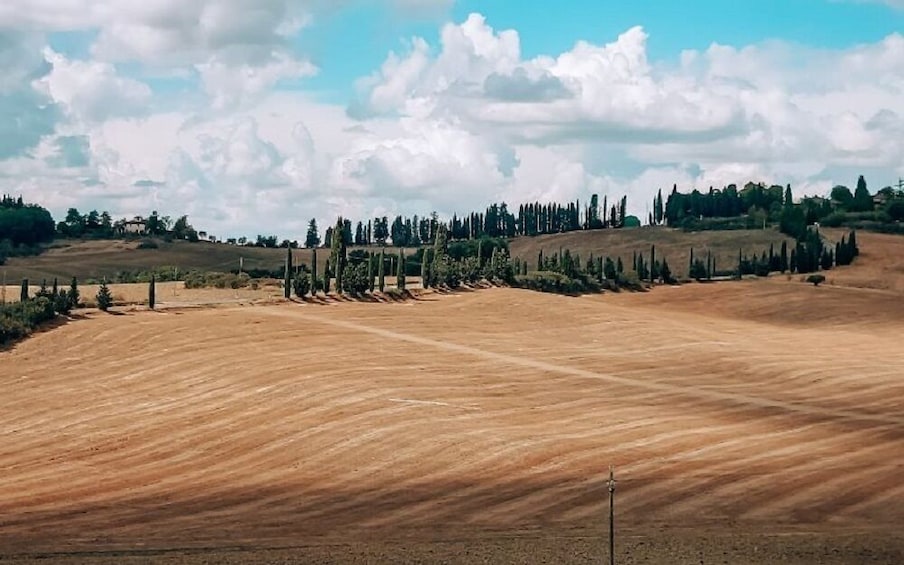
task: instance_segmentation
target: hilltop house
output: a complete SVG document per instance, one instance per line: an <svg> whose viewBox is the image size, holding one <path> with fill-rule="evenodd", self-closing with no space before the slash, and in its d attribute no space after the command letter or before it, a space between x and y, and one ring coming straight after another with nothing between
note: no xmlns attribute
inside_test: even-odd
<svg viewBox="0 0 904 565"><path fill-rule="evenodd" d="M142 235L146 234L147 228L147 223L145 219L139 216L135 216L132 220L120 220L114 224L114 228L117 233L123 235Z"/></svg>

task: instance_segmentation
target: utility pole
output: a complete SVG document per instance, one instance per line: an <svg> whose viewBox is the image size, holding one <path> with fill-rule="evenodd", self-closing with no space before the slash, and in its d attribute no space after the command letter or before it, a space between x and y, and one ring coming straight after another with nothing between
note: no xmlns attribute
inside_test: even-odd
<svg viewBox="0 0 904 565"><path fill-rule="evenodd" d="M607 483L609 495L609 565L615 565L614 538L614 495L616 482L614 478L614 471L611 465L609 467L609 479Z"/></svg>

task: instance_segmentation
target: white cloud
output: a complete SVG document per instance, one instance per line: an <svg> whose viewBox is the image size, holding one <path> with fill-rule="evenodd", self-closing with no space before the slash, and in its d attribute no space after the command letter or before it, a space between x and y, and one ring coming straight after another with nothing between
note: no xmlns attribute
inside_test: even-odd
<svg viewBox="0 0 904 565"><path fill-rule="evenodd" d="M52 65L52 71L38 82L51 98L63 107L76 120L88 122L99 122L108 119L123 116L139 115L146 112L152 97L152 91L147 85L136 80L119 76L115 68L110 64L91 61L72 61L48 48L44 50L45 59Z"/></svg>

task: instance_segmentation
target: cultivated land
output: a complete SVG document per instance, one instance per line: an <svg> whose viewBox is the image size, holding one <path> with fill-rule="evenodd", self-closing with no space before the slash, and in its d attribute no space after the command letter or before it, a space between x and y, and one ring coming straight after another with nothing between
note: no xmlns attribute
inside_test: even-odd
<svg viewBox="0 0 904 565"><path fill-rule="evenodd" d="M284 264L287 250L237 246L220 243L176 241L170 242L155 239L159 247L155 249L138 249L139 240L99 240L93 241L59 240L49 249L37 257L10 257L5 265L0 267L0 271L5 271L8 283L14 283L24 278L39 284L42 279L52 280L55 276L65 281L75 276L80 280L114 276L118 272L148 271L163 266L176 267L183 272L190 270L228 272L238 269L242 258L245 269L280 269ZM312 250L298 249L293 252L296 264L311 264ZM320 249L319 253L320 269L329 253L329 249ZM388 252L397 253L396 249L388 248Z"/></svg>
<svg viewBox="0 0 904 565"><path fill-rule="evenodd" d="M731 270L737 266L739 249L749 256L768 251L770 244L774 245L775 253L779 252L782 241L787 241L790 250L794 248L794 241L775 229L689 232L665 227L645 227L632 229L580 231L514 239L510 247L512 256L524 259L534 269L540 250L548 257L564 248L579 254L583 262L592 254L596 256L621 257L629 269L634 252L642 253L648 261L651 244L655 245L657 258L666 258L673 272L678 276L687 276L690 248L694 249L696 257L705 260L707 252L711 252L716 260L718 270Z"/></svg>
<svg viewBox="0 0 904 565"><path fill-rule="evenodd" d="M904 307L894 264L872 254L874 240L901 258L903 240L862 234L863 257L853 266L829 273L836 284L817 288L784 278L571 298L501 288L422 297L405 303L281 304L131 311L118 316L94 313L0 352L0 556L2 562L179 563L599 563L604 556L606 468L617 466L618 563L843 564L904 562L904 374L904 349L900 345ZM882 271L890 288L855 288L860 268Z"/></svg>

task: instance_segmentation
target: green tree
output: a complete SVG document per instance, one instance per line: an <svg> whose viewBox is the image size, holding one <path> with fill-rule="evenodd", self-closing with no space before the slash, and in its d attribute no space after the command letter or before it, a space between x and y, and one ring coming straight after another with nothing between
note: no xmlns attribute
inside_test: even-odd
<svg viewBox="0 0 904 565"><path fill-rule="evenodd" d="M783 275L788 269L788 256L787 241L783 240L780 251L780 270Z"/></svg>
<svg viewBox="0 0 904 565"><path fill-rule="evenodd" d="M29 300L29 282L27 278L22 280L20 291L20 302L25 302Z"/></svg>
<svg viewBox="0 0 904 565"><path fill-rule="evenodd" d="M316 219L312 218L309 222L305 240L305 247L314 249L320 245L321 241L317 224ZM313 271L316 272L316 269Z"/></svg>
<svg viewBox="0 0 904 565"><path fill-rule="evenodd" d="M650 272L650 282L653 283L657 273L654 273L653 267L656 263L655 245L651 245L650 260L651 269Z"/></svg>
<svg viewBox="0 0 904 565"><path fill-rule="evenodd" d="M429 267L428 254L428 249L423 247L422 251L421 266L421 276L422 288L429 288L431 280Z"/></svg>
<svg viewBox="0 0 904 565"><path fill-rule="evenodd" d="M283 286L284 288L284 297L287 299L291 299L293 270L293 260L291 247L287 247L286 250L287 250L285 262L285 266Z"/></svg>
<svg viewBox="0 0 904 565"><path fill-rule="evenodd" d="M345 220L340 216L332 232L330 264L333 266L334 275L336 279L336 290L341 293L343 289L342 280L343 272L346 265L346 252L347 252L345 232Z"/></svg>
<svg viewBox="0 0 904 565"><path fill-rule="evenodd" d="M111 292L106 283L106 279L104 279L96 295L97 307L106 313L113 304L113 297Z"/></svg>
<svg viewBox="0 0 904 565"><path fill-rule="evenodd" d="M72 277L70 287L67 293L67 297L69 304L70 309L77 308L80 302L80 294L76 277Z"/></svg>
<svg viewBox="0 0 904 565"><path fill-rule="evenodd" d="M378 267L379 283L379 291L382 293L385 289L385 252L382 248L379 257ZM401 257L401 249L400 251L400 259Z"/></svg>
<svg viewBox="0 0 904 565"><path fill-rule="evenodd" d="M329 294L331 285L331 270L330 261L328 258L325 262L323 282L323 290L325 294Z"/></svg>
<svg viewBox="0 0 904 565"><path fill-rule="evenodd" d="M372 295L376 288L375 280L376 274L374 271L374 259L373 255L369 254L367 258L367 278L369 282L369 290ZM382 252L381 257L382 259Z"/></svg>
<svg viewBox="0 0 904 565"><path fill-rule="evenodd" d="M872 211L874 207L872 196L869 191L864 177L861 175L858 179L857 186L854 193L853 202L851 207L853 211L864 212Z"/></svg>
<svg viewBox="0 0 904 565"><path fill-rule="evenodd" d="M666 258L663 258L660 268L659 273L661 282L668 284L672 284L674 281L671 271Z"/></svg>
<svg viewBox="0 0 904 565"><path fill-rule="evenodd" d="M845 209L850 209L852 203L854 199L854 196L848 187L841 185L835 185L830 192L830 199L839 206Z"/></svg>
<svg viewBox="0 0 904 565"><path fill-rule="evenodd" d="M298 298L303 299L311 289L311 282L313 273L309 274L303 271L295 276L293 280L293 291Z"/></svg>
<svg viewBox="0 0 904 565"><path fill-rule="evenodd" d="M312 252L312 259L311 282L311 290L312 296L316 294L320 288L317 266L317 251L315 247Z"/></svg>
<svg viewBox="0 0 904 565"><path fill-rule="evenodd" d="M149 282L148 299L149 308L154 311L156 302L156 281L155 276L156 275L152 274Z"/></svg>
<svg viewBox="0 0 904 565"><path fill-rule="evenodd" d="M404 250L400 247L398 256L397 267L397 288L401 291L405 291L406 287L406 258L404 254Z"/></svg>

